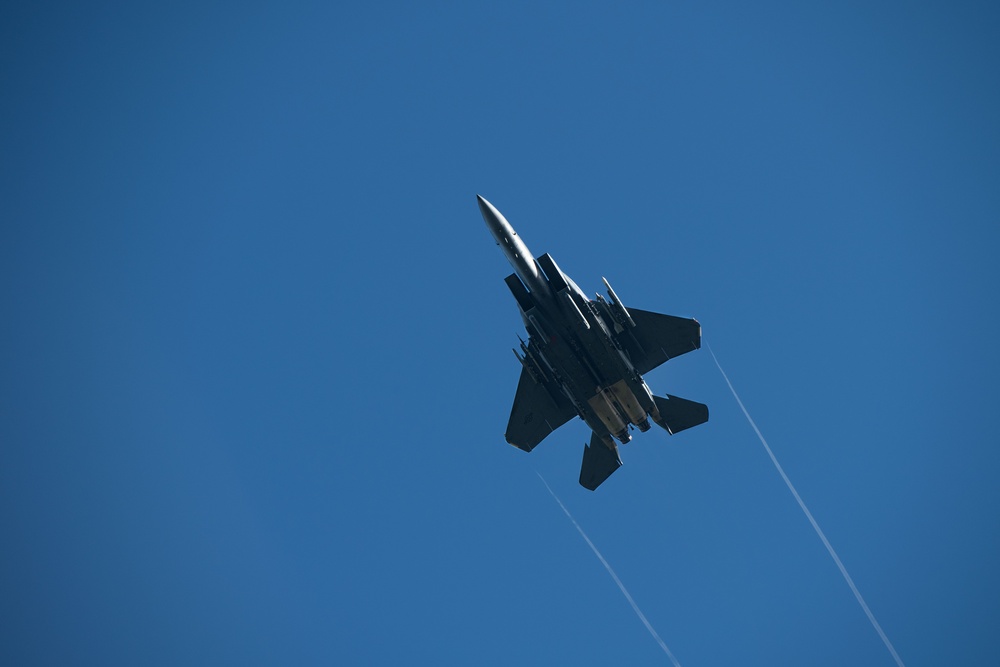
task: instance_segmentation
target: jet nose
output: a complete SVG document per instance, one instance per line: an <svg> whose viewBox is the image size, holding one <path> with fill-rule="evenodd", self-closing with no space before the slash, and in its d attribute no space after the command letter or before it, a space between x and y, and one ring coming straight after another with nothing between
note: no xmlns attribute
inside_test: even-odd
<svg viewBox="0 0 1000 667"><path fill-rule="evenodd" d="M492 204L480 195L477 194L477 200L483 219L494 235L502 235L508 223Z"/></svg>
<svg viewBox="0 0 1000 667"><path fill-rule="evenodd" d="M510 242L507 239L515 235L506 220L492 204L480 195L477 194L477 200L483 218L491 234L498 244L506 245Z"/></svg>
<svg viewBox="0 0 1000 667"><path fill-rule="evenodd" d="M491 218L495 218L494 207L484 198L481 195L477 194L477 201L482 214L485 220L489 221Z"/></svg>

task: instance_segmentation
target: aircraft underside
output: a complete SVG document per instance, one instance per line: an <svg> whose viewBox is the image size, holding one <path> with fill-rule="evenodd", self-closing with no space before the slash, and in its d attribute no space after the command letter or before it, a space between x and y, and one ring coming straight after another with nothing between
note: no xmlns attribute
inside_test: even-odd
<svg viewBox="0 0 1000 667"><path fill-rule="evenodd" d="M593 491L622 464L615 441L629 443L633 427L645 433L654 422L672 434L708 421L708 408L703 404L669 395L662 397L653 395L641 376L671 359L701 347L701 326L696 320L625 307L605 279L609 302L599 295L589 300L547 253L536 260L500 213L480 196L480 208L491 232L516 271L505 280L516 301L529 337L513 352L523 366L505 436L507 442L528 453L548 435L577 415L593 430L590 443L585 447L580 477L580 484Z"/></svg>

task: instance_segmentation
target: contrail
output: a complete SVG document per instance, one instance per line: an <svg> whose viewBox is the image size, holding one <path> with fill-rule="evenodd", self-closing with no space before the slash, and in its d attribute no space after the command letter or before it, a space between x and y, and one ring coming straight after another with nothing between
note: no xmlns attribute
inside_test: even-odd
<svg viewBox="0 0 1000 667"><path fill-rule="evenodd" d="M739 406L761 442L777 470L834 561L867 617L899 667L906 667L872 613L846 569L830 543L779 463L764 437L745 407L719 362L709 344L708 349L717 367L722 375Z"/></svg>
<svg viewBox="0 0 1000 667"><path fill-rule="evenodd" d="M636 614L649 632L672 662L675 667L682 667L665 643L660 637L640 609L612 568L568 510L537 470L535 471L549 492L592 550L616 583Z"/></svg>

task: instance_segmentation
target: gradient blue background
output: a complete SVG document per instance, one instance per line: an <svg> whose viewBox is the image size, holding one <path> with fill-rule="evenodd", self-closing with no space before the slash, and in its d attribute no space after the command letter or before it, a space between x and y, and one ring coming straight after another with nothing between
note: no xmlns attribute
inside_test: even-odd
<svg viewBox="0 0 1000 667"><path fill-rule="evenodd" d="M710 424L671 438L656 429L621 449L625 465L595 494L576 485L586 427L574 420L528 456L502 441L519 368L509 350L522 326L502 278L511 271L482 223L474 195L481 192L505 214L536 254L549 251L589 294L605 274L628 305L698 318L718 358L907 665L996 665L1000 660L1000 452L997 423L1000 317L1000 17L991 3L646 2L620 3L10 3L0 11L0 658L3 665L665 664L666 658L536 476L542 474L602 551L682 665L892 665L884 647L739 411L706 349L669 363L646 377L653 389L710 403Z"/></svg>

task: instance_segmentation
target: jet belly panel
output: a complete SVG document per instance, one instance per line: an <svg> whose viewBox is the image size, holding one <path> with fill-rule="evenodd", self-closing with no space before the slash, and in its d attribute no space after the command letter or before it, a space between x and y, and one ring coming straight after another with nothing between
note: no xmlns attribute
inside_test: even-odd
<svg viewBox="0 0 1000 667"><path fill-rule="evenodd" d="M555 336L543 343L533 338L529 347L534 347L552 371L567 397L576 407L581 416L591 429L606 437L614 432L606 426L604 421L590 403L590 399L594 398L600 391L598 381L584 363L582 358L571 349L565 338Z"/></svg>
<svg viewBox="0 0 1000 667"><path fill-rule="evenodd" d="M630 440L627 424L617 409L607 390L601 390L588 400L588 404L606 428L615 438L624 443Z"/></svg>

